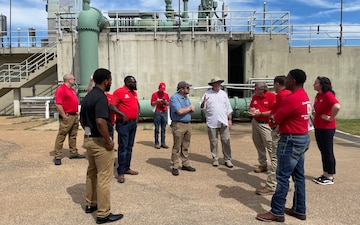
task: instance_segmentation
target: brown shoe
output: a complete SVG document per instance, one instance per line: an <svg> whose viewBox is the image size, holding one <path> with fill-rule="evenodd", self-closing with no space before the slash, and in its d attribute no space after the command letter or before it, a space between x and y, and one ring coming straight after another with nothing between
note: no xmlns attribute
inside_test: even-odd
<svg viewBox="0 0 360 225"><path fill-rule="evenodd" d="M302 220L306 220L306 215L302 215L295 212L291 209L289 208L285 208L284 212L288 215L296 218Z"/></svg>
<svg viewBox="0 0 360 225"><path fill-rule="evenodd" d="M124 183L125 181L124 175L119 175L118 178L118 182L120 183Z"/></svg>
<svg viewBox="0 0 360 225"><path fill-rule="evenodd" d="M138 171L136 171L129 169L129 170L125 172L125 174L134 175L138 175L139 174Z"/></svg>
<svg viewBox="0 0 360 225"><path fill-rule="evenodd" d="M161 147L167 149L169 148L169 146L165 144L162 144Z"/></svg>
<svg viewBox="0 0 360 225"><path fill-rule="evenodd" d="M160 145L159 144L155 144L155 146L153 146L157 149L160 149Z"/></svg>
<svg viewBox="0 0 360 225"><path fill-rule="evenodd" d="M269 222L273 221L280 222L284 222L285 220L284 216L275 216L269 212L263 214L259 214L256 216L256 220L257 219L261 221Z"/></svg>
<svg viewBox="0 0 360 225"><path fill-rule="evenodd" d="M267 172L267 165L263 166L260 166L255 169L254 172L259 173L263 172Z"/></svg>
<svg viewBox="0 0 360 225"><path fill-rule="evenodd" d="M262 188L260 188L256 189L255 193L259 195L272 195L276 192L265 187Z"/></svg>

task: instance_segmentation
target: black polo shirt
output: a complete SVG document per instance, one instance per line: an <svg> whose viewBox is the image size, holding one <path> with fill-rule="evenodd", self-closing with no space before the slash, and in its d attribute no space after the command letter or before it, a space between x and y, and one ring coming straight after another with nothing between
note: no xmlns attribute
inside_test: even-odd
<svg viewBox="0 0 360 225"><path fill-rule="evenodd" d="M82 119L83 123L83 126L87 126L90 127L91 131L91 136L94 137L101 137L96 125L96 118L102 118L106 120L107 122L109 133L111 130L111 125L109 109L109 104L106 96L104 92L99 88L95 86L84 98L81 103L81 108L80 115Z"/></svg>

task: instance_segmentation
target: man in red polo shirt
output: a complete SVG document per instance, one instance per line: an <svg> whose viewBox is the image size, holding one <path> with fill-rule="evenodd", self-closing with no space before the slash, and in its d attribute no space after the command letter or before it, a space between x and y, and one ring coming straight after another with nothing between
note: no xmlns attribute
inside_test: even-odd
<svg viewBox="0 0 360 225"><path fill-rule="evenodd" d="M71 74L67 74L63 76L64 83L58 87L55 93L55 102L56 108L59 113L59 129L55 143L55 150L54 165L61 165L61 159L62 153L63 143L67 135L69 135L70 159L76 159L85 158L85 156L78 154L78 150L76 146L76 141L79 124L78 115L78 100L77 95L74 89L72 88L75 84L75 77Z"/></svg>
<svg viewBox="0 0 360 225"><path fill-rule="evenodd" d="M268 90L266 83L262 82L255 83L254 92L251 102L249 106L249 113L253 116L252 123L252 136L253 142L256 148L258 153L258 157L259 165L254 171L258 173L267 171L267 160L266 153L268 152L270 156L272 151L273 142L271 134L271 129L268 123L269 117L276 100L276 95Z"/></svg>
<svg viewBox="0 0 360 225"><path fill-rule="evenodd" d="M285 222L284 214L294 217L300 220L306 220L306 195L304 170L305 152L309 149L310 138L308 131L309 120L312 108L307 94L303 87L306 80L306 76L305 72L299 69L294 69L288 73L285 84L287 89L292 92L284 101L272 118L272 122L279 125L279 131L281 135L278 144L277 158L278 162L276 173L277 183L276 190L272 197L271 204L271 209L269 212L257 215L255 219L268 222L274 221L281 222ZM294 184L294 191L292 205L291 209L285 207L287 196L289 189L289 178L292 177Z"/></svg>
<svg viewBox="0 0 360 225"><path fill-rule="evenodd" d="M272 144L273 142L272 148L270 153L271 167L270 171L268 173L267 179L264 187L256 189L256 194L261 195L270 195L274 194L276 187L277 182L276 181L277 155L276 157L277 151L277 146L280 135L278 131L277 126L269 121L268 122L271 128ZM285 84L286 76L281 75L274 78L274 89L277 94L276 97L276 101L270 113L270 116L274 115L282 104L284 99L292 92L285 88Z"/></svg>
<svg viewBox="0 0 360 225"><path fill-rule="evenodd" d="M130 166L132 156L132 152L137 126L138 117L139 113L139 103L136 90L137 90L136 79L132 76L126 76L124 80L125 85L121 87L114 91L111 101L110 105L110 109L116 113L116 129L118 133L118 166L117 170L118 174L118 183L125 183L124 174L134 175L138 175L138 172L131 169Z"/></svg>

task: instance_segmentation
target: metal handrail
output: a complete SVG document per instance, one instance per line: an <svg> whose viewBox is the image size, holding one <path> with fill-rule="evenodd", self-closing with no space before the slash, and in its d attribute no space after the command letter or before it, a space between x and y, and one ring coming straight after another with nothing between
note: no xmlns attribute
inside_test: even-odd
<svg viewBox="0 0 360 225"><path fill-rule="evenodd" d="M136 11L131 17L126 17L126 11L112 12L103 12L104 15L108 15L110 33L115 33L117 39L119 39L122 33L135 32L152 32L156 40L156 33L167 32L190 32L193 38L198 34L205 32L226 33L232 34L236 33L267 34L271 38L273 34L286 34L289 41L289 47L316 46L338 46L341 36L342 45L349 46L356 45L360 46L360 24L343 24L341 32L340 29L340 24L290 24L290 12L286 11L275 11L259 12L252 10L229 10L227 11L210 11L216 15L227 15L222 18L218 18L214 16L211 18L198 18L198 14L205 11L190 11L181 13L189 15L189 18L179 18L175 14L170 18L165 17L170 13L165 11L150 12L152 13ZM47 31L36 31L35 38L31 34L25 31L8 31L7 33L0 33L1 44L0 48L19 47L25 47L29 48L44 45L44 42L56 40L56 38L62 39L62 34L77 35L76 28L77 20L79 12L70 15L59 13L57 18L55 30ZM11 32L11 41L7 35Z"/></svg>
<svg viewBox="0 0 360 225"><path fill-rule="evenodd" d="M46 46L50 44L55 41L58 35L56 30L40 30L34 29L30 30L20 30L18 27L18 30L6 31L0 31L0 49L23 48L30 50L32 48L41 48Z"/></svg>
<svg viewBox="0 0 360 225"><path fill-rule="evenodd" d="M30 73L34 72L42 67L47 65L49 61L54 59L56 56L57 49L55 41L53 42L36 53L32 55L23 61L19 63L6 63L0 66L0 82L20 82L25 79L29 79Z"/></svg>

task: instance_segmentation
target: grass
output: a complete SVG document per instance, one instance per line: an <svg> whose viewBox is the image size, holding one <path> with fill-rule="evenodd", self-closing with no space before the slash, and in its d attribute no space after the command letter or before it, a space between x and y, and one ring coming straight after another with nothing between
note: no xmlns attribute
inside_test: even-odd
<svg viewBox="0 0 360 225"><path fill-rule="evenodd" d="M337 130L341 131L354 135L359 135L360 137L360 119L337 119Z"/></svg>

